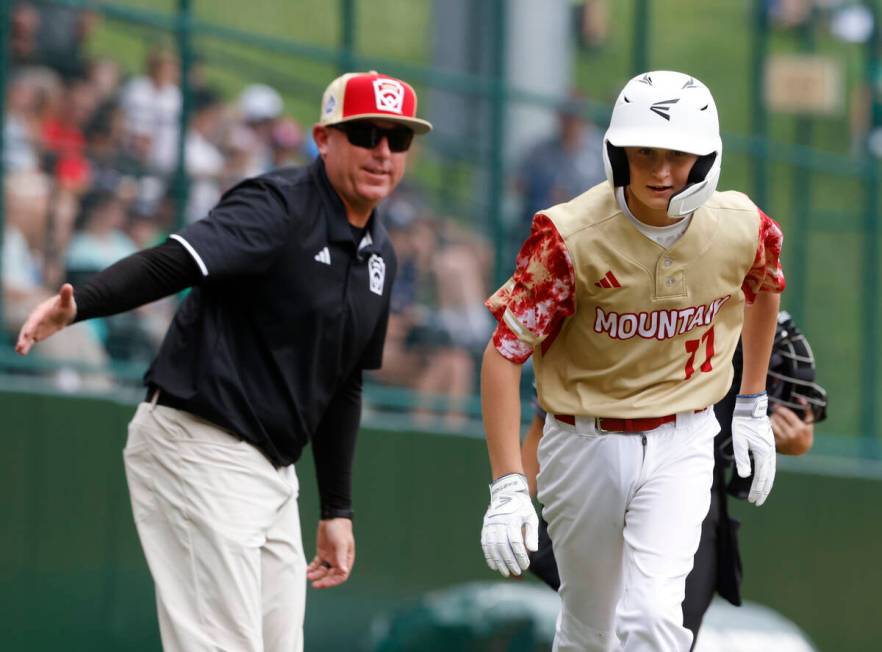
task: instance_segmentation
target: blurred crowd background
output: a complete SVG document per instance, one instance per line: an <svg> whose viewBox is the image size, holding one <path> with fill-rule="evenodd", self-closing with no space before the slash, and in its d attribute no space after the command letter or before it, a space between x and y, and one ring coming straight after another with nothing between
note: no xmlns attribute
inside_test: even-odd
<svg viewBox="0 0 882 652"><path fill-rule="evenodd" d="M487 576L475 537L485 503L487 470L477 393L480 355L494 324L481 302L509 276L534 212L604 181L600 143L615 95L629 77L652 68L689 71L712 88L720 112L724 147L721 189L742 189L784 227L787 288L782 301L811 342L831 405L809 455L780 462L774 500L761 510L733 508L743 522L746 593L800 624L823 650L876 650L882 635L875 598L882 445L882 32L880 0L247 0L0 0L0 239L0 343L0 401L6 421L0 493L6 497L0 553L0 582L8 593L3 649L158 649L153 590L131 522L119 452L133 402L143 397L141 377L180 298L175 296L125 315L79 324L20 358L12 347L26 312L68 280L74 284L139 248L161 242L174 230L205 215L223 191L245 176L314 159L310 133L325 85L343 71L376 69L412 82L434 130L412 148L404 184L381 208L400 260L383 368L365 382L365 416L356 477L360 571L339 591L311 593L306 635L309 649L378 649L384 619L403 604L436 591ZM309 462L301 465L303 523L318 515ZM486 628L489 598L462 603L477 628ZM532 372L526 367L522 389L528 400ZM439 649L466 649L462 644L439 643Z"/></svg>
<svg viewBox="0 0 882 652"><path fill-rule="evenodd" d="M2 310L5 341L10 343L27 312L66 281L76 284L124 256L162 241L172 230L205 216L223 192L244 177L309 161L317 154L310 135L322 87L342 69L377 68L412 81L420 93L422 112L437 124L436 131L412 152L409 178L381 210L400 259L383 369L369 378L368 407L430 427L460 428L477 417L478 360L494 324L481 302L507 276L535 211L574 196L605 179L600 146L610 103L625 80L638 70L663 67L688 70L708 83L720 104L726 147L722 188L742 188L784 225L791 248L784 254L792 289L784 300L816 345L822 382L831 390L831 429L852 434L878 426L878 409L865 403L880 384L857 344L879 324L879 230L878 157L882 150L882 78L876 5L844 0L741 0L737 2L557 0L538 8L529 2L421 2L393 10L394 3L314 2L282 9L262 0L225 19L212 3L164 0L104 3L15 0L8 7L2 119L3 185ZM173 297L127 314L80 324L40 346L35 360L15 360L7 346L0 367L18 376L68 392L139 392L140 375L156 349L179 298ZM824 97L797 109L775 106L768 63L808 56L803 83ZM800 95L798 73L781 76ZM866 355L879 357L877 340Z"/></svg>

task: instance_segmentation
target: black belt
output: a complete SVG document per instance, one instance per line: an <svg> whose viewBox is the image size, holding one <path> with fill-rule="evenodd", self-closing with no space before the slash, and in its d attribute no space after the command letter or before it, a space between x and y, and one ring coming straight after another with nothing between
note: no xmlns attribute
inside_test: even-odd
<svg viewBox="0 0 882 652"><path fill-rule="evenodd" d="M188 411L187 402L177 398L165 391L154 385L149 385L145 401L150 403L154 402L155 397L155 404L184 411Z"/></svg>

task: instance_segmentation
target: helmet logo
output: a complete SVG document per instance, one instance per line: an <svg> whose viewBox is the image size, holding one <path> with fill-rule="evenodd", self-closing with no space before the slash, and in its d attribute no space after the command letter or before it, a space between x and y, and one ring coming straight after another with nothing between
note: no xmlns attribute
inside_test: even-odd
<svg viewBox="0 0 882 652"><path fill-rule="evenodd" d="M687 81L681 88L682 89L698 88L698 85L697 85L692 77L690 77Z"/></svg>
<svg viewBox="0 0 882 652"><path fill-rule="evenodd" d="M646 74L645 74L636 81L652 86L653 82L651 77L648 73Z"/></svg>
<svg viewBox="0 0 882 652"><path fill-rule="evenodd" d="M666 100L657 102L651 105L650 109L652 112L670 122L670 115L671 105L679 102L679 98L675 99Z"/></svg>

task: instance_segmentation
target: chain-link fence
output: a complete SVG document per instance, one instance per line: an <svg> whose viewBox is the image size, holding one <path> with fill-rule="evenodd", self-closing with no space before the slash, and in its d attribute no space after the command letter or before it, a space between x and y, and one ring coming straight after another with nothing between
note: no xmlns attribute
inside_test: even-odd
<svg viewBox="0 0 882 652"><path fill-rule="evenodd" d="M878 151L882 113L878 7L868 3L677 2L545 2L539 16L528 1L319 2L278 3L265 0L228 4L195 1L31 2L3 3L2 30L4 227L2 308L6 341L11 342L26 313L65 281L76 283L139 248L160 242L173 230L204 215L222 191L240 179L280 165L303 164L316 154L310 133L324 85L342 70L375 68L412 81L436 130L412 153L407 181L383 209L401 261L383 370L372 376L366 392L370 407L430 425L459 426L477 415L478 359L493 325L481 302L507 275L534 210L572 196L605 178L599 152L610 102L629 75L648 68L686 69L710 85L720 107L725 147L722 188L743 189L784 226L787 241L784 262L789 284L783 303L809 336L818 359L819 379L830 393L830 419L820 427L825 434L862 434L863 454L878 455L880 344ZM140 376L155 350L178 300L172 298L120 316L79 324L22 359L4 346L0 363L20 383L31 382L65 391L140 393ZM816 102L775 103L775 88L785 87L784 99L827 83ZM798 61L781 74L772 69L785 54ZM810 54L802 86L788 87Z"/></svg>

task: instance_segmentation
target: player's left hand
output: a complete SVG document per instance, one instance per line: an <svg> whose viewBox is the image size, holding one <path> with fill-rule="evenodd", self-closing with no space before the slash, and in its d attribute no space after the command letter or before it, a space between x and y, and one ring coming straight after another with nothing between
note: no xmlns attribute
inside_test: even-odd
<svg viewBox="0 0 882 652"><path fill-rule="evenodd" d="M351 519L344 518L333 518L335 519L320 520L317 533L316 555L307 568L307 579L312 582L312 586L317 589L328 588L340 585L348 579L354 563L355 555L355 545Z"/></svg>
<svg viewBox="0 0 882 652"><path fill-rule="evenodd" d="M535 552L538 548L538 519L529 494L527 479L523 474L513 473L498 478L490 487L491 503L485 514L481 537L481 542L486 562L491 570L497 570L506 578L510 574L519 575L529 567L528 550Z"/></svg>
<svg viewBox="0 0 882 652"><path fill-rule="evenodd" d="M749 477L751 473L750 455L752 452L754 465L753 479L748 498L749 502L760 506L764 503L772 488L776 469L775 441L767 411L768 403L767 394L764 392L758 395L737 396L732 423L732 442L737 472L740 477Z"/></svg>

